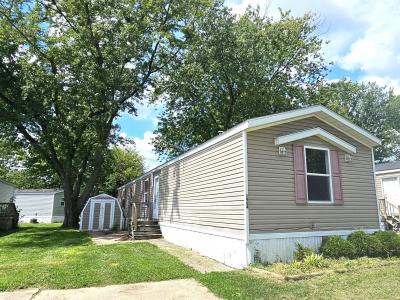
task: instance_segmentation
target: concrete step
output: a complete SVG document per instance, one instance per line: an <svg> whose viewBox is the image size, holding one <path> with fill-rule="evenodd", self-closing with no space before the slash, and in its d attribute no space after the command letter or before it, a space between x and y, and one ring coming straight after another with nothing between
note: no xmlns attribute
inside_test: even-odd
<svg viewBox="0 0 400 300"><path fill-rule="evenodd" d="M162 234L160 233L148 233L146 232L145 234L141 233L134 233L134 240L140 240L157 239L162 238Z"/></svg>

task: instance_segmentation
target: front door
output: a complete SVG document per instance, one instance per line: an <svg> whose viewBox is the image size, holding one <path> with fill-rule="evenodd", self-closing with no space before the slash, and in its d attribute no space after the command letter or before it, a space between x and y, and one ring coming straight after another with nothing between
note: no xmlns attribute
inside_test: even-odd
<svg viewBox="0 0 400 300"><path fill-rule="evenodd" d="M155 176L154 178L153 185L153 208L152 215L153 219L158 220L158 215L159 197L159 176Z"/></svg>

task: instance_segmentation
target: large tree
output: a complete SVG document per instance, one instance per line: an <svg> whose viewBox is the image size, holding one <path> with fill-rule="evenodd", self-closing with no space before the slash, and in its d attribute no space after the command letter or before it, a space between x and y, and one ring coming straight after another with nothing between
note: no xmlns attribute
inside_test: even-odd
<svg viewBox="0 0 400 300"><path fill-rule="evenodd" d="M217 135L219 131L224 131L246 119L292 109L310 101L315 96L316 88L323 81L327 66L320 52L322 42L314 32L315 28L313 17L308 14L298 18L293 17L288 13L282 13L280 19L274 20L260 15L259 10L249 10L240 18L226 9L214 10L195 22L188 32L190 38L181 59L163 70L163 76L155 92L155 99L165 102L165 109L156 132L155 147L159 154L175 156Z"/></svg>
<svg viewBox="0 0 400 300"><path fill-rule="evenodd" d="M382 145L375 149L375 160L380 161L400 158L400 112L399 97L395 97L392 90L384 86L380 86L373 82L363 83L354 82L345 79L327 84L320 87L316 102L326 106L349 119L357 125L377 136L382 140Z"/></svg>
<svg viewBox="0 0 400 300"><path fill-rule="evenodd" d="M77 226L79 213L84 203L93 190L101 172L107 148L118 139L114 122L121 111L135 112L135 102L141 99L144 92L158 72L176 58L186 37L185 32L197 14L207 14L210 0L120 0L116 1L94 0L0 0L0 135L10 143L40 156L58 176L65 193L65 217L64 226Z"/></svg>

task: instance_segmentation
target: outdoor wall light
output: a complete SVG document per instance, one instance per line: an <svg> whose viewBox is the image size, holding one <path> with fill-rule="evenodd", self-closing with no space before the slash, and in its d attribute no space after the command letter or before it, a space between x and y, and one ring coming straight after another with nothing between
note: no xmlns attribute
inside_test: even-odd
<svg viewBox="0 0 400 300"><path fill-rule="evenodd" d="M287 156L288 152L287 148L282 146L281 145L278 149L278 152L279 156Z"/></svg>

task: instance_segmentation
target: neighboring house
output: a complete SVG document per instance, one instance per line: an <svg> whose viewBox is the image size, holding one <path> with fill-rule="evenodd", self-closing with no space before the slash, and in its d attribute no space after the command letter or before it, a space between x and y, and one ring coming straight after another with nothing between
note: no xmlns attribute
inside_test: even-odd
<svg viewBox="0 0 400 300"><path fill-rule="evenodd" d="M20 222L30 222L31 219L35 219L39 222L47 223L60 222L64 222L64 194L63 190L55 189L28 189L24 190L17 190L15 196L15 203L17 208L20 212Z"/></svg>
<svg viewBox="0 0 400 300"><path fill-rule="evenodd" d="M376 164L375 168L376 174L376 182L377 196L379 200L380 206L380 212L383 218L383 221L390 227L388 228L400 229L400 161L395 161L391 162Z"/></svg>
<svg viewBox="0 0 400 300"><path fill-rule="evenodd" d="M388 162L376 164L375 168L376 174L376 183L377 193L378 199L386 198L387 201L396 206L400 206L400 161L394 161L392 162Z"/></svg>
<svg viewBox="0 0 400 300"><path fill-rule="evenodd" d="M0 203L8 203L13 201L14 200L15 192L16 187L12 184L8 182L1 179L0 180Z"/></svg>
<svg viewBox="0 0 400 300"><path fill-rule="evenodd" d="M135 207L137 212L139 227L146 220L158 220L164 239L194 250L234 267L244 267L256 261L268 262L291 260L296 242L317 249L325 236L338 235L345 237L358 228L372 233L380 228L374 179L373 147L381 144L379 139L337 114L320 105L248 120L152 170L119 189L120 203L130 202L126 210L129 218L135 222Z"/></svg>

